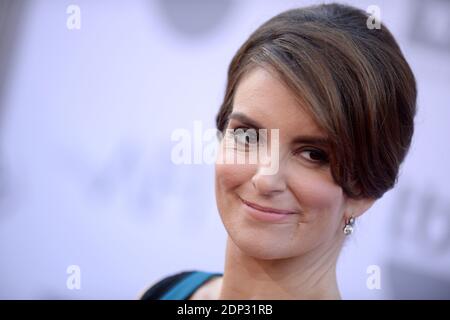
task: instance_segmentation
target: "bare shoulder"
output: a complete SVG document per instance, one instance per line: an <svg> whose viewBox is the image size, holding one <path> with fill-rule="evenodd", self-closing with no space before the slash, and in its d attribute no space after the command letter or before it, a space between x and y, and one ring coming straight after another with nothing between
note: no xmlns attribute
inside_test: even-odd
<svg viewBox="0 0 450 320"><path fill-rule="evenodd" d="M219 276L213 278L209 280L196 290L189 300L218 300L220 295L220 292L222 285L223 276Z"/></svg>

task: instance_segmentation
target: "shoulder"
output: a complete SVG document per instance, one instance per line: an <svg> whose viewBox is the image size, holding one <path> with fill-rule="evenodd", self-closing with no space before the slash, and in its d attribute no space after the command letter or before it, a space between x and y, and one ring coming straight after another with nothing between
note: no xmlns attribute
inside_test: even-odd
<svg viewBox="0 0 450 320"><path fill-rule="evenodd" d="M210 295L209 291L205 291L206 289L210 290L211 285L211 280L223 275L220 273L195 270L190 270L177 273L168 276L160 280L154 284L141 295L140 300L182 300L201 297ZM197 291L202 288L205 290ZM205 286L206 283L209 286Z"/></svg>
<svg viewBox="0 0 450 320"><path fill-rule="evenodd" d="M140 299L143 300L153 300L161 298L165 293L177 283L189 275L196 271L185 271L172 274L163 278L152 285L143 293Z"/></svg>

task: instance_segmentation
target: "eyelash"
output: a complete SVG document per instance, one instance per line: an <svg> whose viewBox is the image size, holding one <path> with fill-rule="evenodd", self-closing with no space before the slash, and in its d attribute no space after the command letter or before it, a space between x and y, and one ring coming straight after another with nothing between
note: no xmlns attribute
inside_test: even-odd
<svg viewBox="0 0 450 320"><path fill-rule="evenodd" d="M303 158L312 163L317 164L325 164L329 162L328 157L326 153L320 149L315 148L311 147L304 147L294 151L294 153L292 154L296 155L300 154L304 152L311 152L317 153L320 159L318 160L314 160L306 159L304 156ZM237 136L238 137L239 133L235 132L238 130L242 130L241 134L245 134L248 129L254 129L256 132L257 137L256 140L258 143L260 140L260 136L259 138L258 130L253 128L239 126L241 127L231 128L233 130L231 133L236 141ZM245 143L247 147L248 143L248 141L246 138L246 142ZM248 138L248 135L245 137Z"/></svg>
<svg viewBox="0 0 450 320"><path fill-rule="evenodd" d="M239 133L245 134L247 130L251 129L255 130L256 134L256 142L258 143L260 140L259 134L257 129L253 128L245 127L237 127L235 128L231 128L233 131L231 133L233 136L235 140L236 140L239 135ZM247 145L249 142L247 139L246 140L245 144ZM244 137L249 138L249 136L247 135ZM235 132L239 130L242 130L238 132Z"/></svg>
<svg viewBox="0 0 450 320"><path fill-rule="evenodd" d="M305 152L313 152L319 155L319 160L311 160L307 159L307 161L317 164L325 164L329 162L328 157L326 153L319 149L309 147L305 147L300 150L295 151L294 154L295 155Z"/></svg>

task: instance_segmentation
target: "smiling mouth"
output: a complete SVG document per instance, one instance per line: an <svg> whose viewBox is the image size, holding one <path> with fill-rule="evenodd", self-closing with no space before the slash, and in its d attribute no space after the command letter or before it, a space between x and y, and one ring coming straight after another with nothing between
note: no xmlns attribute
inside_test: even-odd
<svg viewBox="0 0 450 320"><path fill-rule="evenodd" d="M289 210L276 209L274 208L261 206L257 204L247 201L241 198L240 198L243 203L252 208L260 211L268 213L285 215L290 214L296 214L297 212Z"/></svg>

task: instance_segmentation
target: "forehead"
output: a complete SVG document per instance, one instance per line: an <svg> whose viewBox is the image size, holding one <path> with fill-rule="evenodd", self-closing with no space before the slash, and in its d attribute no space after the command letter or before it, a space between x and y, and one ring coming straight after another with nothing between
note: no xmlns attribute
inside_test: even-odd
<svg viewBox="0 0 450 320"><path fill-rule="evenodd" d="M320 136L326 136L324 131L320 130L313 118L305 111L305 107L299 102L295 96L283 83L274 72L270 72L262 68L255 68L244 76L238 85L233 104L233 112L240 112L244 114L263 125L266 129L276 128L280 129L280 133L289 134L308 134Z"/></svg>

